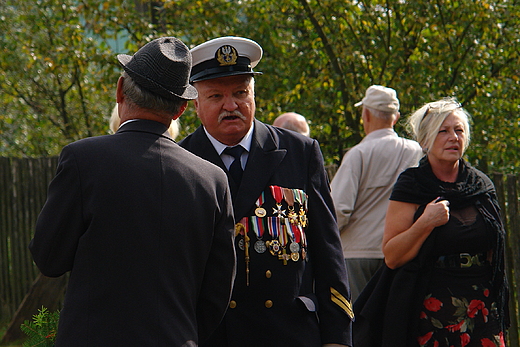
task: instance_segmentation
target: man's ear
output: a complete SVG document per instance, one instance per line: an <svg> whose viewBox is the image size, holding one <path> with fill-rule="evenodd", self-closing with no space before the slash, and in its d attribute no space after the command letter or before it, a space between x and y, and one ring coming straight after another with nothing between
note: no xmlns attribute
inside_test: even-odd
<svg viewBox="0 0 520 347"><path fill-rule="evenodd" d="M395 124L396 124L400 117L400 112L397 112L395 116L395 118L392 124L393 127Z"/></svg>
<svg viewBox="0 0 520 347"><path fill-rule="evenodd" d="M183 105L180 107L179 111L175 116L174 114L173 120L175 120L181 116L185 111L187 107L188 103L186 100Z"/></svg>
<svg viewBox="0 0 520 347"><path fill-rule="evenodd" d="M123 86L124 77L120 76L117 83L116 96L116 101L117 103L121 103L123 100L125 96L124 95L122 86Z"/></svg>

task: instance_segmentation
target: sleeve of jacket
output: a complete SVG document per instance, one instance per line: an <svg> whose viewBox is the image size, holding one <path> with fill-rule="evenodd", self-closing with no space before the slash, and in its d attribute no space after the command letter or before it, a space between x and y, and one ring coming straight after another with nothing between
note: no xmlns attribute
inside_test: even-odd
<svg viewBox="0 0 520 347"><path fill-rule="evenodd" d="M79 172L74 155L70 147L66 146L60 155L56 174L49 186L46 202L37 220L34 236L29 245L35 263L43 274L50 277L57 277L72 269L78 243L86 228L83 221L81 197L81 182Z"/></svg>
<svg viewBox="0 0 520 347"><path fill-rule="evenodd" d="M354 148L345 154L345 155L340 166L331 183L331 192L337 216L339 231L343 232L344 227L348 225L351 216L354 210L357 198L362 168L362 159L357 150Z"/></svg>
<svg viewBox="0 0 520 347"><path fill-rule="evenodd" d="M307 229L307 236L309 257L313 267L316 293L318 300L318 313L320 325L322 344L333 343L352 346L352 326L353 314L346 268L341 247L341 243L327 177L323 162L323 158L318 143L314 140L309 165L309 183L307 188L309 225Z"/></svg>
<svg viewBox="0 0 520 347"><path fill-rule="evenodd" d="M222 172L221 182L224 182L220 185L222 189L216 193L218 200L218 213L215 217L215 227L212 244L209 256L206 263L206 267L197 305L197 315L199 339L199 344L203 343L213 332L217 328L225 314L231 295L235 274L236 258L234 246L234 220L231 196L228 186L226 175Z"/></svg>

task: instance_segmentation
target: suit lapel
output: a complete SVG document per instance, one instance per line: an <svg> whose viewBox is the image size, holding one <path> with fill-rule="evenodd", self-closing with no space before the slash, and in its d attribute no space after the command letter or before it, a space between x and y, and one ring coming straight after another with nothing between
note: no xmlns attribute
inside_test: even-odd
<svg viewBox="0 0 520 347"><path fill-rule="evenodd" d="M191 136L189 144L189 150L194 154L218 166L228 173L225 166L217 152L214 148L206 134L202 126L200 126ZM182 140L181 143L182 146Z"/></svg>

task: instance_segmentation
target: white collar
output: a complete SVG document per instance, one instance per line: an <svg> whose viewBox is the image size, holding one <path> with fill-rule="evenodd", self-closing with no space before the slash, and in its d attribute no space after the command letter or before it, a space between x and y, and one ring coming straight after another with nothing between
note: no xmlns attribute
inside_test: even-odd
<svg viewBox="0 0 520 347"><path fill-rule="evenodd" d="M246 134L239 143L238 145L240 145L248 152L250 152L252 140L252 136L254 128L254 121ZM216 139L207 131L205 127L203 127L204 130L210 141L219 155L223 154L222 153L228 146L222 143Z"/></svg>

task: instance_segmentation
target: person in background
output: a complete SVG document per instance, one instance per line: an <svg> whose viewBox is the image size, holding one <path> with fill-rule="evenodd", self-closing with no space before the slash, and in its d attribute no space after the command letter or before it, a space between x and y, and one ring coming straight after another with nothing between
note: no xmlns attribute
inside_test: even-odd
<svg viewBox="0 0 520 347"><path fill-rule="evenodd" d="M197 97L197 90L188 83L191 66L191 53L181 41L173 37L164 37L149 42L133 55L117 55L124 70L117 83L116 98L122 123L115 134L84 139L65 146L61 153L56 175L49 187L47 200L37 220L35 234L29 246L36 264L44 275L57 278L70 270L70 277L58 328L56 346L196 346L210 335L218 325L228 305L235 271L234 226L231 198L226 175L221 169L179 147L167 132L170 123L184 112L188 101Z"/></svg>
<svg viewBox="0 0 520 347"><path fill-rule="evenodd" d="M255 119L254 76L260 73L253 70L261 58L263 50L255 41L239 37L219 37L192 48L193 67L190 79L199 94L194 106L203 125L178 144L227 171L232 196L236 225L237 274L229 308L221 325L205 346L309 346L351 346L351 322L353 318L347 276L331 197L322 155L317 141L288 130L265 124Z"/></svg>
<svg viewBox="0 0 520 347"><path fill-rule="evenodd" d="M288 112L282 114L275 119L272 125L282 128L295 131L305 136L310 137L310 130L309 126L305 117L300 114L293 112Z"/></svg>
<svg viewBox="0 0 520 347"><path fill-rule="evenodd" d="M387 207L390 194L399 174L408 167L417 166L423 153L419 144L415 141L399 137L393 128L400 116L399 109L400 104L394 89L374 84L368 88L362 101L358 102L355 106L362 106L362 114L363 126L366 136L361 142L352 148L345 154L341 164L331 183L332 196L338 218L338 226L340 231L343 250L349 276L349 281L354 302L370 279L383 263L383 254L381 248Z"/></svg>
<svg viewBox="0 0 520 347"><path fill-rule="evenodd" d="M383 243L386 267L379 275L390 283L369 283L356 303L358 329L355 334L360 346L498 346L505 346L505 335L508 324L508 286L505 271L505 235L493 182L484 174L462 159L470 141L469 113L453 98L445 98L425 105L416 111L409 120L414 135L427 154L422 158L418 167L408 169L400 175L391 195L387 213ZM385 309L377 309L376 302L380 302L387 297ZM381 337L383 342L366 343L376 336Z"/></svg>
<svg viewBox="0 0 520 347"><path fill-rule="evenodd" d="M109 120L109 124L110 130L112 134L116 133L118 129L121 124L120 118L118 112L118 107L117 102L112 111L111 116ZM169 135L175 140L176 138L179 134L180 129L179 128L179 118L172 120L170 125L168 129Z"/></svg>

